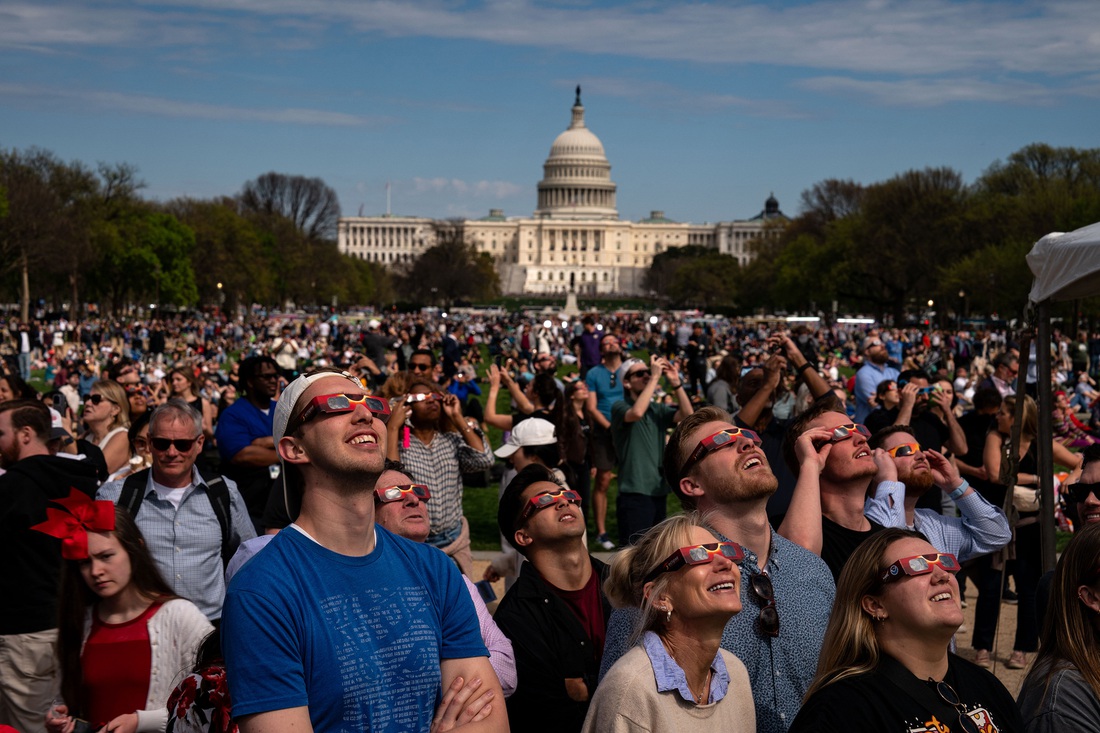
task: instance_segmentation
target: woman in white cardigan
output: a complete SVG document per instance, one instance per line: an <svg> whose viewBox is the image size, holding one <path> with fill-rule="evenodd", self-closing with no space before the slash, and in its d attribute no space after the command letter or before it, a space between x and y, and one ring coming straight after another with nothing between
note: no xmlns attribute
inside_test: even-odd
<svg viewBox="0 0 1100 733"><path fill-rule="evenodd" d="M39 528L63 539L63 564L58 651L63 703L50 710L45 721L49 733L79 733L82 721L87 721L87 730L132 733L164 730L167 722L167 700L174 686L193 663L196 650L213 626L193 604L176 596L161 576L143 541L142 535L126 510L114 507L110 502L93 501L74 492L64 504L73 517L66 517L60 512ZM57 529L62 524L70 530L69 538Z"/></svg>

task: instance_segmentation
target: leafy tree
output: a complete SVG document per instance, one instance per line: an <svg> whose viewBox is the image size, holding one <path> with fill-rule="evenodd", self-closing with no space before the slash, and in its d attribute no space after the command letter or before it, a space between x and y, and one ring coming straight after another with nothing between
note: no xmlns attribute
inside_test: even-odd
<svg viewBox="0 0 1100 733"><path fill-rule="evenodd" d="M738 262L734 257L709 250L705 255L687 261L677 268L673 280L668 293L674 304L711 309L717 306L732 307L736 305L737 285L740 273Z"/></svg>
<svg viewBox="0 0 1100 733"><path fill-rule="evenodd" d="M0 275L18 272L22 319L29 318L32 272L37 281L57 259L78 257L85 252L88 198L95 192L96 183L93 175L80 163L64 163L50 152L35 148L24 151L0 151L0 185L7 190L8 216L0 218Z"/></svg>
<svg viewBox="0 0 1100 733"><path fill-rule="evenodd" d="M673 247L655 255L643 281L643 286L646 290L656 293L658 297L665 298L671 297L670 291L678 270L689 262L713 252L712 249L699 245L688 245L681 247Z"/></svg>
<svg viewBox="0 0 1100 733"><path fill-rule="evenodd" d="M224 197L211 200L178 199L169 203L165 209L176 216L193 231L196 240L191 259L196 279L196 286L200 302L214 303L225 297L224 306L230 310L242 303L274 303L273 270L263 256L263 234L256 224L240 214L236 200Z"/></svg>
<svg viewBox="0 0 1100 733"><path fill-rule="evenodd" d="M149 298L158 304L194 305L198 296L190 257L194 246L194 233L171 214L156 210L142 202L124 207L112 218L102 222L94 238L100 257L96 280L101 292L109 298L112 312L121 312L128 301L136 297Z"/></svg>
<svg viewBox="0 0 1100 733"><path fill-rule="evenodd" d="M475 244L464 242L457 228L443 225L437 232L437 244L425 251L412 265L402 279L402 299L411 299L429 303L449 304L458 301L487 300L497 296L500 291L500 282L491 256L485 253L479 253Z"/></svg>

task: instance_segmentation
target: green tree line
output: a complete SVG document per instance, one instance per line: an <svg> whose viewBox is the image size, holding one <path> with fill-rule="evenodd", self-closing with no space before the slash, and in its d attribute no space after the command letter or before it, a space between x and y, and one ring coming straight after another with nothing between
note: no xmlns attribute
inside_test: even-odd
<svg viewBox="0 0 1100 733"><path fill-rule="evenodd" d="M152 303L184 307L249 304L280 305L289 301L301 304L358 304L386 302L394 297L389 277L381 266L339 254L335 240L339 206L335 192L319 179L270 172L244 184L239 194L206 200L184 198L163 202L148 201L140 195L144 185L133 166L100 164L95 170L80 162L65 162L46 150L0 150L0 287L7 302L18 299L25 319L31 300L43 299L55 311L67 304L76 317L82 302L97 302L108 312L119 313L132 303Z"/></svg>
<svg viewBox="0 0 1100 733"><path fill-rule="evenodd" d="M652 290L673 304L728 308L741 312L831 310L835 301L838 311L901 319L924 308L931 299L941 314L1019 316L1033 279L1024 257L1037 240L1052 231L1069 231L1100 221L1100 149L1059 148L1034 143L991 165L973 184L967 185L960 173L948 167L906 171L882 182L866 185L848 180L829 179L815 184L802 194L798 216L773 228L753 243L755 258L741 269L732 258L704 248L670 250L656 257L647 282ZM1084 315L1100 314L1096 298L1080 304Z"/></svg>

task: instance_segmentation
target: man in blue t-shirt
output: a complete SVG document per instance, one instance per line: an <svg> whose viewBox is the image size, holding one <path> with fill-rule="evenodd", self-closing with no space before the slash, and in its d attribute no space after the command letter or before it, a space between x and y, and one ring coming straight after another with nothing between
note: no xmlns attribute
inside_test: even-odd
<svg viewBox="0 0 1100 733"><path fill-rule="evenodd" d="M285 472L286 491L302 502L299 517L233 577L223 611L223 643L234 712L242 733L269 731L429 731L443 695L462 680L477 688L473 696L488 705L476 710L448 705L441 711L448 723L467 724L470 731L503 731L508 729L502 693L481 638L473 605L455 565L438 550L400 538L375 525L373 488L384 467L386 403L367 400L359 381L343 372L319 371L297 378L283 392L274 414L274 437Z"/></svg>
<svg viewBox="0 0 1100 733"><path fill-rule="evenodd" d="M618 337L608 333L600 340L601 363L589 370L585 378L589 393L586 410L592 425L590 440L592 463L596 470L595 482L592 497L592 504L598 541L605 550L615 550L615 545L610 539L606 531L607 493L617 461L610 430L612 405L623 397L623 385L619 382L617 371L622 363L622 350Z"/></svg>

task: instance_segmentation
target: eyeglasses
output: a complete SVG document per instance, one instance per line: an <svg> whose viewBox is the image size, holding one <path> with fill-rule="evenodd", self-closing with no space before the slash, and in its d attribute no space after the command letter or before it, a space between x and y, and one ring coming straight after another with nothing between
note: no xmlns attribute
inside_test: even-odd
<svg viewBox="0 0 1100 733"><path fill-rule="evenodd" d="M733 427L715 433L702 439L681 468L680 477L687 476L690 470L699 462L708 455L723 447L735 444L737 438L742 436L753 442L757 446L762 445L762 440L755 431L738 427Z"/></svg>
<svg viewBox="0 0 1100 733"><path fill-rule="evenodd" d="M520 517L520 523L525 521L536 512L561 502L566 502L579 505L581 502L581 497L579 493L570 489L563 488L556 491L545 492L534 496L529 500Z"/></svg>
<svg viewBox="0 0 1100 733"><path fill-rule="evenodd" d="M385 424L388 420L390 413L389 405L385 400L365 395L345 394L332 394L318 396L312 399L308 406L299 414L298 421L299 427L307 422L320 413L329 414L339 414L353 411L359 405L365 406L370 412L373 418Z"/></svg>
<svg viewBox="0 0 1100 733"><path fill-rule="evenodd" d="M105 401L115 404L115 402L102 394L98 393L94 393L88 396L88 402L94 405L98 405Z"/></svg>
<svg viewBox="0 0 1100 733"><path fill-rule="evenodd" d="M850 423L835 427L829 440L822 442L815 441L815 446L819 448L826 444L838 443L853 437L853 434L857 433L865 438L871 438L871 431L864 425L856 423Z"/></svg>
<svg viewBox="0 0 1100 733"><path fill-rule="evenodd" d="M965 733L982 733L975 721L971 718L956 691L946 681L940 681L935 684L936 691L943 701L952 706L957 711L958 717L959 729Z"/></svg>
<svg viewBox="0 0 1100 733"><path fill-rule="evenodd" d="M437 401L442 400L442 396L433 392L428 392L426 393L416 393L408 395L405 401L407 405L410 404L428 401Z"/></svg>
<svg viewBox="0 0 1100 733"><path fill-rule="evenodd" d="M917 576L931 573L934 566L938 566L946 572L954 574L960 570L959 562L954 554L946 553L929 553L900 559L893 563L884 571L881 577L881 582L887 582L893 579L899 579L902 575L909 576Z"/></svg>
<svg viewBox="0 0 1100 733"><path fill-rule="evenodd" d="M1085 483L1080 481L1067 487L1067 491L1070 497L1077 503L1083 503L1087 501L1090 495L1100 498L1100 483Z"/></svg>
<svg viewBox="0 0 1100 733"><path fill-rule="evenodd" d="M630 378L645 377L647 378L651 376L651 371L648 369L643 369L641 370L636 370L627 375L629 379Z"/></svg>
<svg viewBox="0 0 1100 733"><path fill-rule="evenodd" d="M683 547L678 549L644 578L643 583L647 583L667 572L672 572L686 565L699 565L711 562L714 557L723 557L730 560L736 564L740 564L744 558L744 550L740 545L730 542L716 542Z"/></svg>
<svg viewBox="0 0 1100 733"><path fill-rule="evenodd" d="M417 363L409 362L409 371L424 371L426 372L432 370L432 365L429 363Z"/></svg>
<svg viewBox="0 0 1100 733"><path fill-rule="evenodd" d="M174 446L179 453L186 453L190 451L200 436L189 439L173 439L149 436L149 442L155 451L162 452L166 452L170 447Z"/></svg>
<svg viewBox="0 0 1100 733"><path fill-rule="evenodd" d="M905 443L886 450L891 457L906 457L911 456L922 450L919 443Z"/></svg>
<svg viewBox="0 0 1100 733"><path fill-rule="evenodd" d="M771 637L778 637L780 628L780 623L774 593L774 587L767 573L761 572L750 576L750 588L758 603L762 605L757 621L761 633Z"/></svg>
<svg viewBox="0 0 1100 733"><path fill-rule="evenodd" d="M379 487L375 488L375 495L377 500L383 503L387 503L399 501L404 501L409 495L413 495L420 501L425 502L429 500L431 495L428 486L423 484L409 484L407 485L397 485L385 487Z"/></svg>

